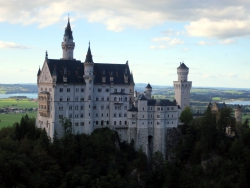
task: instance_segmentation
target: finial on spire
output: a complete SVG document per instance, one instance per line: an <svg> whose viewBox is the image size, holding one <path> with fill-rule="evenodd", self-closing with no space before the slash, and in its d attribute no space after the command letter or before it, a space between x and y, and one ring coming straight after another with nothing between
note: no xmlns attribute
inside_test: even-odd
<svg viewBox="0 0 250 188"><path fill-rule="evenodd" d="M89 41L89 48L90 46L90 39Z"/></svg>
<svg viewBox="0 0 250 188"><path fill-rule="evenodd" d="M46 49L45 55L45 59L48 59L48 53Z"/></svg>

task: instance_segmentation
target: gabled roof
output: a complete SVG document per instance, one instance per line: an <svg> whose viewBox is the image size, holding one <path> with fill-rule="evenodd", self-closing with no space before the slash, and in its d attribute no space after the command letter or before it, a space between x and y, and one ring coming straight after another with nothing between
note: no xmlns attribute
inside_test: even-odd
<svg viewBox="0 0 250 188"><path fill-rule="evenodd" d="M176 69L189 69L184 63L180 63L180 66Z"/></svg>
<svg viewBox="0 0 250 188"><path fill-rule="evenodd" d="M80 83L85 84L83 77L84 69L84 67L81 61L73 60L68 60L58 59L60 60L52 59L48 59L47 62L49 69L51 75L57 75L57 78L56 83L64 83L63 80L63 78L65 70L66 68L67 78L67 82L65 83Z"/></svg>
<svg viewBox="0 0 250 188"><path fill-rule="evenodd" d="M66 29L65 27L65 32L64 36L68 36L70 40L71 38L73 41L73 37L71 28L69 19L68 18L68 23Z"/></svg>

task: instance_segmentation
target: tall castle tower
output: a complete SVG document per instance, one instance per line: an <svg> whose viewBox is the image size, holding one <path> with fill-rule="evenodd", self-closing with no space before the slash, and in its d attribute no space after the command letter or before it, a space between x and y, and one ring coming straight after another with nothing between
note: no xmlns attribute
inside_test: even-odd
<svg viewBox="0 0 250 188"><path fill-rule="evenodd" d="M73 37L71 28L69 19L68 18L68 23L66 28L65 29L65 33L63 39L62 45L63 55L62 59L69 60L75 59L74 58L74 51L75 43L73 41Z"/></svg>
<svg viewBox="0 0 250 188"><path fill-rule="evenodd" d="M190 105L190 90L192 86L192 82L190 81L188 81L188 77L189 69L184 63L180 63L180 65L177 69L178 79L178 81L174 81L175 98L178 104L181 108L181 112L182 111L186 108L185 107Z"/></svg>
<svg viewBox="0 0 250 188"><path fill-rule="evenodd" d="M84 116L85 121L86 133L89 134L94 130L93 113L92 109L93 109L93 100L94 80L94 70L93 72L94 67L94 63L93 61L90 47L90 43L89 42L89 46L84 64L84 73L83 77L85 81L86 85L85 90L85 108L89 110L85 110L85 114Z"/></svg>

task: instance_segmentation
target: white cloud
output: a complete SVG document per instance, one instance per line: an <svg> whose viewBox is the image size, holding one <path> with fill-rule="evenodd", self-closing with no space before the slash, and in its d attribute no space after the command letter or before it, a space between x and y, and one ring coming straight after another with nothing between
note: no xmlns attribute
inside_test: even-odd
<svg viewBox="0 0 250 188"><path fill-rule="evenodd" d="M227 39L223 40L220 40L220 43L223 44L231 44L235 43L235 40L231 39Z"/></svg>
<svg viewBox="0 0 250 188"><path fill-rule="evenodd" d="M16 48L21 49L26 49L30 48L30 47L14 43L15 42L8 42L0 41L0 49Z"/></svg>
<svg viewBox="0 0 250 188"><path fill-rule="evenodd" d="M214 43L213 42L199 41L198 44L203 46L206 45L213 45Z"/></svg>
<svg viewBox="0 0 250 188"><path fill-rule="evenodd" d="M219 20L221 21L215 20L217 21L210 20L206 18L204 18L197 21L194 21L190 23L191 24L185 26L189 35L193 36L208 37L212 37L227 38L241 36L249 35L250 31L250 20Z"/></svg>
<svg viewBox="0 0 250 188"><path fill-rule="evenodd" d="M166 45L159 45L157 46L154 45L150 46L150 49L163 49L167 47Z"/></svg>
<svg viewBox="0 0 250 188"><path fill-rule="evenodd" d="M149 0L139 0L135 1L131 0L118 0L114 1L104 0L93 0L89 1L85 0L77 0L73 1L65 0L52 0L20 1L12 0L6 1L0 0L0 22L19 23L26 25L31 24L36 24L40 27L45 27L56 23L62 21L65 14L72 13L70 17L73 17L77 19L86 19L90 22L98 22L104 24L108 30L119 32L129 27L140 28L148 28L158 24L170 22L183 22L187 23L186 28L188 35L195 36L227 38L249 35L250 31L250 18L249 14L250 10L250 0L227 0L223 1L213 0L208 1L206 0L192 1L180 0L177 1L165 0L166 1L158 0L153 1ZM171 35L174 31L170 29L165 32ZM176 35L182 34L182 32L175 32Z"/></svg>
<svg viewBox="0 0 250 188"><path fill-rule="evenodd" d="M173 39L168 43L171 45L184 44L184 43L185 42L180 39L175 38Z"/></svg>
<svg viewBox="0 0 250 188"><path fill-rule="evenodd" d="M161 38L153 38L152 41L155 42L168 41L172 39L167 37L163 37Z"/></svg>

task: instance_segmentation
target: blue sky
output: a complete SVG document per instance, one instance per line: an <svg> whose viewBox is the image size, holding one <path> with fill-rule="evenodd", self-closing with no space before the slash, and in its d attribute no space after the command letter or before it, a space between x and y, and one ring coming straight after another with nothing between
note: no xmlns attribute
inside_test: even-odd
<svg viewBox="0 0 250 188"><path fill-rule="evenodd" d="M106 0L76 1L61 0L57 1L42 0L30 1L20 1L14 0L6 1L0 0L0 83L35 83L38 68L43 65L46 49L50 58L58 59L62 57L61 44L69 13L75 45L76 43L74 58L84 61L88 46L88 41L90 40L94 63L125 63L128 59L136 83L145 83L149 82L153 85L172 85L177 78L176 69L182 60L190 69L189 80L193 81L193 86L225 87L248 88L250 80L250 57L249 53L250 45L250 2L246 0L224 0L219 2L214 0L178 0L174 1L166 0L139 0L135 1L129 0L120 0L110 1Z"/></svg>

